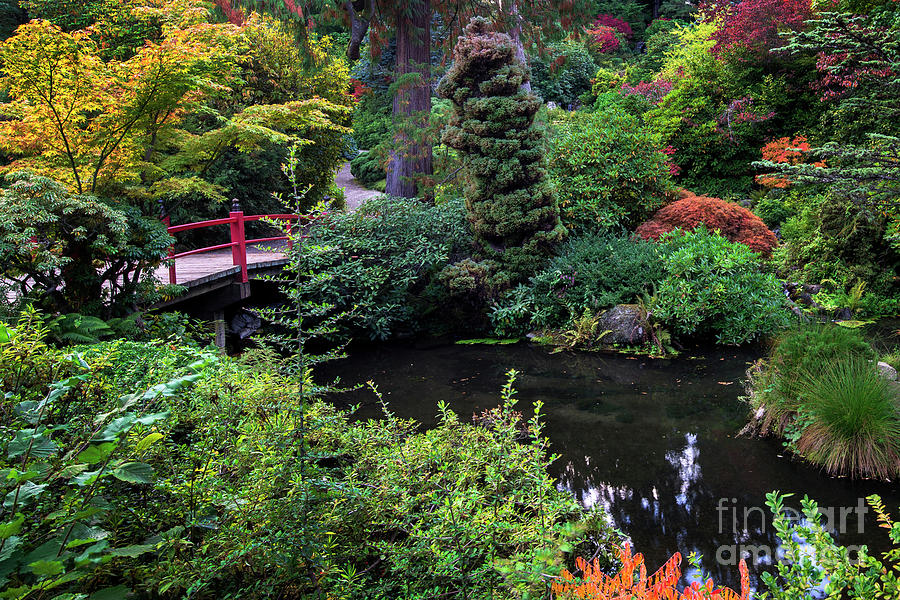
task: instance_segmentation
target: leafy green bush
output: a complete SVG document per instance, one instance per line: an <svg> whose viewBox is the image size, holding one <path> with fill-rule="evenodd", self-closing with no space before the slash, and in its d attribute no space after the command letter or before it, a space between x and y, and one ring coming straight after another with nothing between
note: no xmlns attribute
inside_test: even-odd
<svg viewBox="0 0 900 600"><path fill-rule="evenodd" d="M776 561L775 573L765 572L760 576L768 589L759 595L762 600L789 600L813 597L822 594L829 598L845 598L849 600L887 600L900 597L900 581L896 574L900 567L900 524L892 519L879 496L872 495L865 498L873 510L881 527L887 529L892 548L880 559L869 555L864 545L853 557L850 548L837 545L829 530L834 528L832 523L824 523L816 502L805 496L801 501L803 518L798 519L796 511L787 512L784 508L784 499L792 494L782 494L776 491L767 494L767 504L774 514L773 524L780 547L784 549L783 559Z"/></svg>
<svg viewBox="0 0 900 600"><path fill-rule="evenodd" d="M592 80L598 68L586 46L581 41L566 41L549 45L544 56L535 56L531 62L533 91L546 102L553 102L564 108L577 104L582 95L591 90Z"/></svg>
<svg viewBox="0 0 900 600"><path fill-rule="evenodd" d="M107 317L139 302L154 298L156 292L152 271L166 255L172 239L158 219L143 217L136 208L86 195L71 194L61 183L27 172L9 174L8 188L0 189L0 270L7 285L12 282L20 298L28 297L52 311L101 314Z"/></svg>
<svg viewBox="0 0 900 600"><path fill-rule="evenodd" d="M12 328L0 322L0 371L3 396L0 425L3 440L0 467L6 475L2 484L3 505L0 532L0 589L9 597L39 596L48 590L97 592L98 597L122 597L129 589L117 584L130 579L123 573L142 556L156 551L158 547L149 537L163 528L157 514L144 521L138 514L156 475L153 467L145 460L163 438L171 414L166 408L166 399L176 397L200 377L201 371L218 360L217 354L204 354L191 348L154 374L151 386L136 381L147 374L145 356L138 345L131 372L139 378L110 382L109 373L125 366L116 350L89 355L56 353L42 344L46 332L38 320L27 314ZM50 365L54 383L45 386L43 377L29 380L21 378L23 350L31 366ZM171 354L169 346L162 346L162 353Z"/></svg>
<svg viewBox="0 0 900 600"><path fill-rule="evenodd" d="M463 424L442 404L440 426L421 434L414 423L388 416L382 421L360 422L309 395L317 390L306 371L298 379L277 373L284 364L271 350L253 351L238 360L166 344L102 343L68 356L42 344L42 321L28 317L11 327L0 323L0 371L4 396L0 418L4 502L0 518L0 594L11 597L39 596L42 591L93 597L222 598L305 597L320 594L336 598L427 598L435 595L481 597L491 592L510 597L547 593L543 573L559 571L568 552L610 559L616 536L600 511L586 511L546 475L550 457L538 415L526 423L514 409L512 378L504 388L500 405L482 426ZM29 366L22 378L22 357Z"/></svg>
<svg viewBox="0 0 900 600"><path fill-rule="evenodd" d="M900 273L900 256L888 241L887 215L857 206L853 199L837 194L823 195L808 192L792 195L790 202L797 213L784 221L781 230L782 243L774 256L780 272L793 280L811 284L829 283L848 294L854 286L863 283L865 294L888 299L897 296L896 280ZM878 314L878 306L873 304L874 314Z"/></svg>
<svg viewBox="0 0 900 600"><path fill-rule="evenodd" d="M551 137L549 173L558 193L563 221L568 227L590 232L621 228L631 228L642 222L663 205L665 197L671 190L671 182L666 160L653 135L634 117L618 110L601 113L554 113L555 135Z"/></svg>
<svg viewBox="0 0 900 600"><path fill-rule="evenodd" d="M370 94L362 97L355 107L352 123L354 138L358 147L363 150L370 150L382 143L390 140L392 135L391 107L390 98L385 99L384 94Z"/></svg>
<svg viewBox="0 0 900 600"><path fill-rule="evenodd" d="M753 206L753 212L763 220L767 226L771 229L779 228L786 220L795 214L787 201L783 198L781 194L770 192Z"/></svg>
<svg viewBox="0 0 900 600"><path fill-rule="evenodd" d="M789 318L781 283L775 276L762 271L759 256L743 244L731 242L699 226L694 232L684 233L676 230L660 238L666 248L663 261L665 274L656 291L656 317L668 325L675 333L696 336L711 335L721 344L743 344L767 333L772 333L788 324Z"/></svg>
<svg viewBox="0 0 900 600"><path fill-rule="evenodd" d="M386 175L385 168L385 159L383 148L377 148L360 154L350 161L352 175L365 187L371 188L378 182L385 179Z"/></svg>
<svg viewBox="0 0 900 600"><path fill-rule="evenodd" d="M546 268L532 278L527 288L515 288L493 309L492 322L497 333L504 336L520 334L535 328L564 325L568 319L582 315L586 309L595 314L601 310L618 304L631 302L646 292L652 292L654 285L664 276L663 259L665 248L653 243L622 236L603 235L586 235L573 238L561 246L558 255L551 260Z"/></svg>
<svg viewBox="0 0 900 600"><path fill-rule="evenodd" d="M307 299L335 306L338 310L351 312L349 327L362 330L375 339L384 339L402 331L413 331L420 327L422 314L440 302L439 296L422 297L438 270L471 249L471 239L462 203L457 201L431 207L417 201L392 198L381 198L368 201L354 213L330 213L311 229L307 243L295 250L294 260L298 261L301 272L320 273L304 285L302 292Z"/></svg>

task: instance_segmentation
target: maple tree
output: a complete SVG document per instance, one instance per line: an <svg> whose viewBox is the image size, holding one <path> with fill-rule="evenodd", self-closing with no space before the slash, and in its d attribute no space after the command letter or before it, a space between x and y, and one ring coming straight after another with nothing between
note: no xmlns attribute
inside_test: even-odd
<svg viewBox="0 0 900 600"><path fill-rule="evenodd" d="M227 57L227 41L234 38L235 28L198 22L171 28L160 43L148 43L126 61L103 61L97 45L86 30L68 33L47 21L37 20L20 27L15 35L0 46L0 62L4 66L0 85L9 90L11 100L0 106L0 147L15 159L3 169L7 172L28 168L41 172L73 186L77 193L108 193L125 182L139 181L157 141L178 123L192 102L219 85L216 80L227 79L234 63Z"/></svg>
<svg viewBox="0 0 900 600"><path fill-rule="evenodd" d="M689 192L684 192L683 197L659 210L651 219L638 227L635 233L645 239L658 239L665 234L676 229L691 231L704 224L710 231L714 230L730 241L741 243L764 256L769 256L777 243L777 239L760 218L745 208L718 198L697 196Z"/></svg>
<svg viewBox="0 0 900 600"><path fill-rule="evenodd" d="M812 9L810 0L749 0L736 3L714 0L701 5L701 11L706 21L716 23L717 27L711 38L716 41L711 51L717 55L734 50L744 50L756 53L759 58L766 58L770 50L781 45L780 31L800 31L805 21L812 17Z"/></svg>

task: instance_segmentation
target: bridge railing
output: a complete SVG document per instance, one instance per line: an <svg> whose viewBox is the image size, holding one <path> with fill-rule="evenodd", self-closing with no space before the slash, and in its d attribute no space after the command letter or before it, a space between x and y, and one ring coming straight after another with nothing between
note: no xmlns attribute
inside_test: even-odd
<svg viewBox="0 0 900 600"><path fill-rule="evenodd" d="M175 225L171 225L169 215L164 213L161 218L170 235L189 230L203 228L228 225L230 230L230 242L186 251L178 253L174 253L174 247L170 247L167 257L170 284L175 284L177 280L176 273L176 259L202 253L231 248L233 265L240 267L239 278L243 284L249 281L248 272L247 245L278 241L288 241L288 248L292 248L292 238L291 233L296 222L307 219L305 215L289 214L245 215L241 209L238 201L234 200L228 217L198 222ZM287 235L251 239L247 239L245 233L245 223L262 220L287 221Z"/></svg>

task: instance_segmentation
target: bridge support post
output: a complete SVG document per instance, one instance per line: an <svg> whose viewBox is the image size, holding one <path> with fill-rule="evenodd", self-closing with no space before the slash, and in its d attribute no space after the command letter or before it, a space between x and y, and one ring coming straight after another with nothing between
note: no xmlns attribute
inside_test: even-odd
<svg viewBox="0 0 900 600"><path fill-rule="evenodd" d="M220 350L224 351L226 344L226 327L224 310L216 310L213 314L213 319L215 331L215 344Z"/></svg>
<svg viewBox="0 0 900 600"><path fill-rule="evenodd" d="M169 247L167 254L168 264L169 283L173 285L177 284L176 268L174 256L174 245ZM171 218L166 209L162 198L158 200L160 211L160 218L165 227L167 228L171 226Z"/></svg>
<svg viewBox="0 0 900 600"><path fill-rule="evenodd" d="M244 214L237 199L233 199L232 204L232 209L229 215L232 220L230 226L232 247L233 265L240 267L240 283L247 283L249 280L248 275L245 231Z"/></svg>

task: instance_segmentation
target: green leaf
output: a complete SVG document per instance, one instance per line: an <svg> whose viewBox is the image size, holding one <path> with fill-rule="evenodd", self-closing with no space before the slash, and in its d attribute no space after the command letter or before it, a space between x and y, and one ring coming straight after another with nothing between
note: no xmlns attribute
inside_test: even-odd
<svg viewBox="0 0 900 600"><path fill-rule="evenodd" d="M133 558L149 552L152 552L156 550L156 546L151 544L144 544L140 545L134 545L113 549L109 552L115 556L121 556Z"/></svg>
<svg viewBox="0 0 900 600"><path fill-rule="evenodd" d="M78 454L77 460L80 462L90 464L95 464L104 461L116 447L115 443L108 442L98 445L92 445L85 449L85 450Z"/></svg>
<svg viewBox="0 0 900 600"><path fill-rule="evenodd" d="M12 536L5 540L2 550L0 550L0 563L10 558L15 550L22 544L22 538L18 536Z"/></svg>
<svg viewBox="0 0 900 600"><path fill-rule="evenodd" d="M130 593L130 589L122 584L117 586L103 589L91 594L88 600L121 600L127 597Z"/></svg>
<svg viewBox="0 0 900 600"><path fill-rule="evenodd" d="M100 442L108 442L117 440L120 435L130 430L133 426L137 419L136 415L130 413L112 420L101 433L97 434L91 441Z"/></svg>
<svg viewBox="0 0 900 600"><path fill-rule="evenodd" d="M29 567L34 574L40 576L51 576L61 574L64 570L64 566L61 561L51 560L40 560L30 564Z"/></svg>
<svg viewBox="0 0 900 600"><path fill-rule="evenodd" d="M148 414L141 417L136 420L136 422L147 426L155 424L155 423L166 419L170 415L169 411L164 411L164 412Z"/></svg>
<svg viewBox="0 0 900 600"><path fill-rule="evenodd" d="M112 471L112 475L118 479L126 482L147 484L152 483L152 478L154 473L152 467L146 463L138 462L128 462L119 466Z"/></svg>
<svg viewBox="0 0 900 600"><path fill-rule="evenodd" d="M136 444L135 451L137 454L141 454L147 450L151 446L158 441L164 437L161 433L154 432L149 434L142 439Z"/></svg>
<svg viewBox="0 0 900 600"><path fill-rule="evenodd" d="M27 481L18 488L18 504L22 505L29 500L38 496L44 491L48 484L43 484L39 485L29 481ZM14 489L6 495L3 504L4 508L11 508L16 500L17 489Z"/></svg>
<svg viewBox="0 0 900 600"><path fill-rule="evenodd" d="M55 454L59 448L46 434L46 428L42 428L36 429L25 429L17 431L13 440L11 440L8 446L8 457L13 458L24 455L28 453L29 457L34 458L46 458Z"/></svg>
<svg viewBox="0 0 900 600"><path fill-rule="evenodd" d="M6 539L20 532L25 518L22 513L17 513L16 518L12 521L0 524L0 540Z"/></svg>
<svg viewBox="0 0 900 600"><path fill-rule="evenodd" d="M0 322L0 344L7 343L11 341L14 330L5 323Z"/></svg>
<svg viewBox="0 0 900 600"><path fill-rule="evenodd" d="M101 471L98 468L98 470L80 473L72 478L75 483L80 486L84 486L92 484Z"/></svg>

